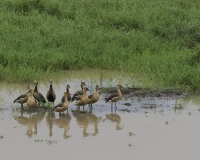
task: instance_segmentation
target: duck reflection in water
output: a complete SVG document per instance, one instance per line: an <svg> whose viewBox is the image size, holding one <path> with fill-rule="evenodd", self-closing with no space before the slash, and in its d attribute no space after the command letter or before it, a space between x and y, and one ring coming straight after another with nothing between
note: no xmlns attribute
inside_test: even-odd
<svg viewBox="0 0 200 160"><path fill-rule="evenodd" d="M97 134L98 134L98 125L99 121L97 116L91 113L89 113L85 114L85 115L87 119L91 125L94 125L94 133Z"/></svg>
<svg viewBox="0 0 200 160"><path fill-rule="evenodd" d="M76 120L77 124L81 127L79 128L83 128L83 133L82 131L83 137L86 137L91 134L89 133L87 133L87 129L89 124L94 125L94 133L97 134L98 134L98 117L91 113L86 113L72 112L74 117L76 118Z"/></svg>
<svg viewBox="0 0 200 160"><path fill-rule="evenodd" d="M27 126L26 136L27 135L29 136L27 137L32 137L33 135L37 135L37 124L41 122L43 120L45 113L46 112L39 112L36 114L31 115L31 113L28 113L24 111L21 111L19 116L14 115L14 119L20 124ZM28 115L29 116L24 116L24 114ZM33 130L34 128L34 132Z"/></svg>
<svg viewBox="0 0 200 160"><path fill-rule="evenodd" d="M49 137L52 137L53 136L52 129L54 124L55 118L55 112L48 112L47 116L46 117L46 123L49 127Z"/></svg>
<svg viewBox="0 0 200 160"><path fill-rule="evenodd" d="M64 128L64 132L63 137L65 139L69 139L67 138L71 137L71 135L67 135L68 130L69 132L70 127L71 115L70 114L66 114L62 113L62 114L58 116L60 117L54 120L54 124L56 125L60 128Z"/></svg>
<svg viewBox="0 0 200 160"><path fill-rule="evenodd" d="M112 111L111 114L106 114L106 117L113 122L117 122L116 126L116 130L122 130L123 129L123 125L122 128L120 125L121 121L121 117L117 114L116 113L116 109L114 113Z"/></svg>

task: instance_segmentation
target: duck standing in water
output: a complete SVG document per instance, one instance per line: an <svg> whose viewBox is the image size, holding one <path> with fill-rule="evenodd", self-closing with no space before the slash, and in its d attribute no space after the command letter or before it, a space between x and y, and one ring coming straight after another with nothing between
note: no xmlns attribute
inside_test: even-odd
<svg viewBox="0 0 200 160"><path fill-rule="evenodd" d="M28 98L27 105L30 109L31 110L38 107L38 103L35 98L34 98L32 93L30 93Z"/></svg>
<svg viewBox="0 0 200 160"><path fill-rule="evenodd" d="M79 108L80 110L80 106L83 106L83 111L84 109L84 107L87 103L88 105L90 101L88 97L86 92L90 90L87 88L89 87L85 86L83 88L83 95L78 97L77 96L77 100L76 104Z"/></svg>
<svg viewBox="0 0 200 160"><path fill-rule="evenodd" d="M33 90L32 89L28 89L28 91L26 93L21 95L14 100L13 103L20 103L21 104L21 108L24 110L23 104L27 102L30 94L31 94L31 91L33 94Z"/></svg>
<svg viewBox="0 0 200 160"><path fill-rule="evenodd" d="M40 107L40 103L46 103L46 101L43 95L39 92L38 93L37 87L38 83L35 79L34 84L35 87L33 92L33 96L38 102Z"/></svg>
<svg viewBox="0 0 200 160"><path fill-rule="evenodd" d="M64 92L64 95L65 99L64 103L60 103L54 107L51 111L55 111L60 113L59 114L60 116L62 111L63 113L66 109L68 113L69 104L67 96L70 94L68 92Z"/></svg>
<svg viewBox="0 0 200 160"><path fill-rule="evenodd" d="M80 96L83 95L83 86L85 86L85 82L81 82L81 86L82 90L79 90L75 92L73 96L71 101L73 102L73 101L78 99L76 98Z"/></svg>
<svg viewBox="0 0 200 160"><path fill-rule="evenodd" d="M48 101L48 102L52 102L54 105L55 98L56 100L56 95L53 89L52 83L53 85L53 79L50 79L50 86L48 91L46 97Z"/></svg>
<svg viewBox="0 0 200 160"><path fill-rule="evenodd" d="M70 85L67 85L66 88L67 93L69 93L67 97L68 98L68 102L71 102L72 99L69 91L69 88L71 88ZM65 98L64 94L61 100L62 104L63 102L64 104Z"/></svg>
<svg viewBox="0 0 200 160"><path fill-rule="evenodd" d="M99 99L100 94L99 93L98 91L99 87L100 86L96 85L95 90L96 90L95 93L88 96L89 100L89 104L91 104L91 110L92 108L92 104L97 102Z"/></svg>
<svg viewBox="0 0 200 160"><path fill-rule="evenodd" d="M109 97L105 98L106 102L104 103L111 102L111 111L113 106L113 101L115 104L115 109L117 109L116 102L122 98L122 95L121 90L122 86L121 85L117 85L116 87L118 92L110 95Z"/></svg>

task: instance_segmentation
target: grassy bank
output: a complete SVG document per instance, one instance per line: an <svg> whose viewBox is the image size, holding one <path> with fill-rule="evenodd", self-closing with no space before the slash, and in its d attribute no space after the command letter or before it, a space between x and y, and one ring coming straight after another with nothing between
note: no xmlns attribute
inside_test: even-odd
<svg viewBox="0 0 200 160"><path fill-rule="evenodd" d="M39 78L44 72L48 72L72 69L86 68L90 67L114 70L130 71L146 82L157 84L161 87L166 86L177 88L200 88L200 67L199 63L200 59L200 49L199 45L200 41L200 2L196 0L187 1L181 0L161 0L157 1L153 0L128 0L124 1L108 0L42 0L5 0L0 2L0 68L0 79L12 82L18 82L31 81L35 78Z"/></svg>

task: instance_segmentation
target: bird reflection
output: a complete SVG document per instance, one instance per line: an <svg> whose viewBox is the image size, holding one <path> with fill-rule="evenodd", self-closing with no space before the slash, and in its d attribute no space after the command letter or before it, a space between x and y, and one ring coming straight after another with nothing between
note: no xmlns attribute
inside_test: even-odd
<svg viewBox="0 0 200 160"><path fill-rule="evenodd" d="M46 122L49 127L49 137L52 137L53 136L52 129L54 124L55 116L55 112L48 112L47 116L46 117Z"/></svg>
<svg viewBox="0 0 200 160"><path fill-rule="evenodd" d="M89 124L90 124L94 125L94 130L95 134L98 134L98 117L91 113L86 113L72 112L74 117L76 118L76 121L78 125L82 128L83 128L83 132L82 133L83 137L87 137L87 136L91 134L89 133L87 133L87 129Z"/></svg>
<svg viewBox="0 0 200 160"><path fill-rule="evenodd" d="M94 133L97 134L98 134L98 125L99 121L97 116L91 113L87 113L89 114L85 114L86 117L90 124L94 125Z"/></svg>
<svg viewBox="0 0 200 160"><path fill-rule="evenodd" d="M71 118L70 114L62 114L59 116L60 117L54 120L54 124L58 126L60 128L64 128L64 132L63 137L65 139L69 139L67 138L71 137L71 135L67 135L68 130L69 132L70 127L69 127L71 119Z"/></svg>
<svg viewBox="0 0 200 160"><path fill-rule="evenodd" d="M106 117L113 122L117 122L116 126L116 130L122 130L123 128L124 127L120 127L121 119L121 118L117 113L116 115L116 110L114 114L113 112L110 114L106 114Z"/></svg>
<svg viewBox="0 0 200 160"><path fill-rule="evenodd" d="M26 135L29 137L32 137L33 135L37 135L37 124L41 122L43 120L45 113L46 112L39 112L35 114L31 115L31 113L28 113L27 115L27 112L21 111L20 114L20 116L14 116L14 119L19 123L23 125L26 125L27 127ZM24 116L25 113L27 116ZM34 128L34 132L33 130Z"/></svg>

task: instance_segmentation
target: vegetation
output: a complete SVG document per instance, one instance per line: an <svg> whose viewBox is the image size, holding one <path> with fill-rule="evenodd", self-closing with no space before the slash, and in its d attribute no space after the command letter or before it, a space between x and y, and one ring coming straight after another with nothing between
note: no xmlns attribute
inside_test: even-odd
<svg viewBox="0 0 200 160"><path fill-rule="evenodd" d="M53 72L63 70L68 70L93 67L102 69L126 71L133 73L147 82L156 84L160 86L188 89L196 89L200 88L199 78L200 80L200 26L200 2L197 0L184 1L186 0L91 0L5 0L0 2L0 79L12 82L18 82L33 81L32 77L39 78L45 72Z"/></svg>

